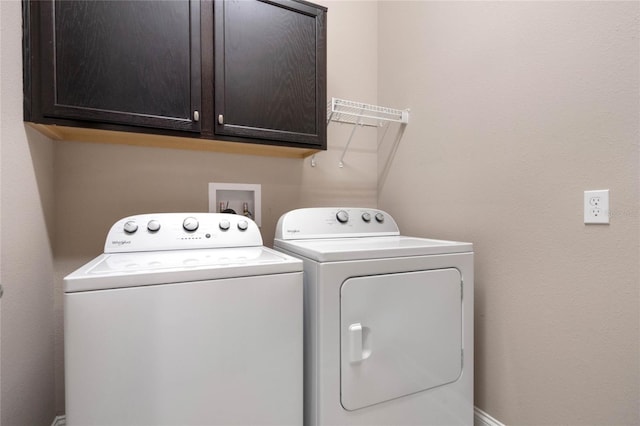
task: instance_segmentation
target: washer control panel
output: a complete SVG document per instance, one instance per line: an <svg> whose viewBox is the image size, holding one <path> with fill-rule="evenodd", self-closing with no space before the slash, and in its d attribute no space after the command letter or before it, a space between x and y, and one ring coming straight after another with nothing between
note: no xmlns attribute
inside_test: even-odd
<svg viewBox="0 0 640 426"><path fill-rule="evenodd" d="M106 239L104 253L134 252L168 250L262 246L263 243L259 228L254 221L244 216L231 214L217 213L160 213L156 214L144 214L127 217L119 220L111 228Z"/></svg>
<svg viewBox="0 0 640 426"><path fill-rule="evenodd" d="M277 224L275 238L284 239L303 239L349 237L380 236L399 235L399 229L394 219L384 211L367 208L341 208L309 208L290 211L281 217Z"/></svg>

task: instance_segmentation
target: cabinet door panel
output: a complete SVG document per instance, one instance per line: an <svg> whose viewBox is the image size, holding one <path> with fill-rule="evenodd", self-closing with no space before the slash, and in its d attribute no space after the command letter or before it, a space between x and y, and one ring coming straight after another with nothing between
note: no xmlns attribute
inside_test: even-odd
<svg viewBox="0 0 640 426"><path fill-rule="evenodd" d="M215 107L216 117L222 116L215 129L217 134L249 137L317 145L325 144L326 56L324 44L324 11L297 2L284 2L232 0L216 2L215 15L216 42L215 47L216 74L215 79Z"/></svg>
<svg viewBox="0 0 640 426"><path fill-rule="evenodd" d="M43 72L43 112L45 116L97 121L192 131L199 131L199 122L193 120L193 112L200 109L200 14L198 1L163 1L159 2L135 1L57 1L43 4L43 24L53 26L43 31L43 61L52 63L42 68L53 72Z"/></svg>

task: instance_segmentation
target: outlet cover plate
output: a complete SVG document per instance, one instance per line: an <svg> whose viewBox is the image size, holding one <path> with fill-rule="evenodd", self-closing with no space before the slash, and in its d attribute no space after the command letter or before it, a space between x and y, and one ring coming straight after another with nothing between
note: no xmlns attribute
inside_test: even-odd
<svg viewBox="0 0 640 426"><path fill-rule="evenodd" d="M610 218L609 195L609 189L603 190L594 190L584 191L584 224L610 224Z"/></svg>

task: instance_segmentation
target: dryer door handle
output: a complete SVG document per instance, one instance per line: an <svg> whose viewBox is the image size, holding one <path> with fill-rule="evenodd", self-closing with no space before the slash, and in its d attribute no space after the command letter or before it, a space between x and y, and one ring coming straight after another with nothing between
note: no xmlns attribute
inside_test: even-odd
<svg viewBox="0 0 640 426"><path fill-rule="evenodd" d="M348 326L349 338L349 357L351 363L358 363L368 358L371 354L369 331L368 327L363 327L361 323L355 323Z"/></svg>
<svg viewBox="0 0 640 426"><path fill-rule="evenodd" d="M350 362L355 363L359 362L363 360L363 350L362 329L362 325L359 323L349 325L350 354Z"/></svg>

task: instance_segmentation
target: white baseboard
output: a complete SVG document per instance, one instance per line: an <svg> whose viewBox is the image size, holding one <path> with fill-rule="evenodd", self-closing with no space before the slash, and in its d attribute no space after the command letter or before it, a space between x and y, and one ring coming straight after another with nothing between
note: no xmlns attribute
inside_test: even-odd
<svg viewBox="0 0 640 426"><path fill-rule="evenodd" d="M474 426L505 426L505 425L477 407L474 407Z"/></svg>
<svg viewBox="0 0 640 426"><path fill-rule="evenodd" d="M62 415L63 416L59 416L55 417L54 422L53 420L52 426L66 426L66 416Z"/></svg>

